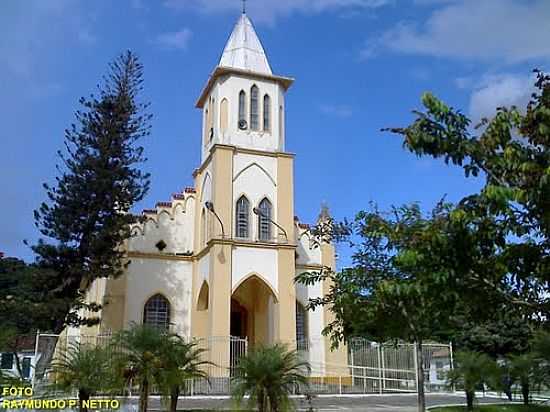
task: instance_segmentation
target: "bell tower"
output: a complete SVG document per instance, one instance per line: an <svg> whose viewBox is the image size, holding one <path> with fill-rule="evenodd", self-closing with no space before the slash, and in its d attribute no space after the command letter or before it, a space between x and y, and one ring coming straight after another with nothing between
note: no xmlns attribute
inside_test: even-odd
<svg viewBox="0 0 550 412"><path fill-rule="evenodd" d="M206 310L193 309L193 334L197 336L222 336L237 335L253 343L272 343L278 340L294 346L296 338L295 244L294 223L293 154L285 153L285 94L294 79L273 74L264 49L248 16L243 12L236 23L217 64L195 105L202 110L201 164L195 173L197 196L195 219L195 252L199 258L194 271L194 301L208 293L208 304L200 305Z"/></svg>
<svg viewBox="0 0 550 412"><path fill-rule="evenodd" d="M285 119L285 93L292 83L294 79L274 75L263 47L248 16L244 12L237 22L226 44L218 64L197 102L196 107L203 110L202 147L202 160L203 162L213 144L227 144L250 149L272 151L284 151L285 131L284 125Z"/></svg>

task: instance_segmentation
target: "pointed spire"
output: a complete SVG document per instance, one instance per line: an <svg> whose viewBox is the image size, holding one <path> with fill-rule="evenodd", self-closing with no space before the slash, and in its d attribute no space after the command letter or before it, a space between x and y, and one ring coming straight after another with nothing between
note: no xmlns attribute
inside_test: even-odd
<svg viewBox="0 0 550 412"><path fill-rule="evenodd" d="M321 204L321 208L320 213L318 217L318 222L325 222L331 219L331 216L330 211L328 205L324 200Z"/></svg>
<svg viewBox="0 0 550 412"><path fill-rule="evenodd" d="M243 12L236 24L225 47L218 66L250 71L258 73L272 75L272 71L265 52L250 20L246 14L245 1L243 1Z"/></svg>

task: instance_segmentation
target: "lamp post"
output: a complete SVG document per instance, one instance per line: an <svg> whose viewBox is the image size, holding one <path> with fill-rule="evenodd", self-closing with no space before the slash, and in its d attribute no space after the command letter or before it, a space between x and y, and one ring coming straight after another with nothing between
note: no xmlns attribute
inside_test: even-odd
<svg viewBox="0 0 550 412"><path fill-rule="evenodd" d="M286 230L280 225L274 221L268 216L260 209L256 207L254 207L253 210L253 212L257 215L267 219L278 228L282 231L284 235L287 242L288 244L288 236Z"/></svg>
<svg viewBox="0 0 550 412"><path fill-rule="evenodd" d="M220 224L222 233L222 238L225 238L225 234L224 227L223 223L219 216L216 212L213 204L211 201L207 201L206 203L205 201L205 206L216 218Z"/></svg>

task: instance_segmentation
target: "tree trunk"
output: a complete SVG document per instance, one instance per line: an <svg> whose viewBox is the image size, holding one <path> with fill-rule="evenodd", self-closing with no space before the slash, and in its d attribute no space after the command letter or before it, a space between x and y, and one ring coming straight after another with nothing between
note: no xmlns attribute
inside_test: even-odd
<svg viewBox="0 0 550 412"><path fill-rule="evenodd" d="M521 386L522 393L523 399L523 403L524 405L528 405L529 403L529 396L530 390L529 383L523 383Z"/></svg>
<svg viewBox="0 0 550 412"><path fill-rule="evenodd" d="M266 404L265 406L266 401L265 396L262 391L259 395L257 400L258 412L266 412Z"/></svg>
<svg viewBox="0 0 550 412"><path fill-rule="evenodd" d="M423 361L422 344L422 340L419 338L415 345L416 357L416 363L417 385L418 397L417 395L418 407L418 412L425 412L426 408L426 404L424 386L424 372Z"/></svg>
<svg viewBox="0 0 550 412"><path fill-rule="evenodd" d="M467 410L472 411L473 411L473 406L474 402L475 392L473 391L466 391L467 409Z"/></svg>
<svg viewBox="0 0 550 412"><path fill-rule="evenodd" d="M148 400L149 387L149 383L147 379L145 377L142 382L140 386L139 410L139 412L147 412Z"/></svg>
<svg viewBox="0 0 550 412"><path fill-rule="evenodd" d="M89 409L85 406L83 404L84 401L88 401L90 399L90 395L87 391L83 389L79 389L78 393L79 401L79 411L82 412L87 412L88 410Z"/></svg>
<svg viewBox="0 0 550 412"><path fill-rule="evenodd" d="M176 412L177 410L177 405L180 392L180 388L177 385L172 388L170 398L170 412Z"/></svg>

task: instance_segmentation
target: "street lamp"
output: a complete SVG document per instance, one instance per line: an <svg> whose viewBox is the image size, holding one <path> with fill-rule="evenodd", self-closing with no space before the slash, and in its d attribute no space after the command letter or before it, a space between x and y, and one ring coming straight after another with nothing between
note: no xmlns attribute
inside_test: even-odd
<svg viewBox="0 0 550 412"><path fill-rule="evenodd" d="M205 207L215 216L220 224L222 233L222 238L225 238L225 233L223 223L219 216L215 211L213 203L210 201L206 201L205 203Z"/></svg>
<svg viewBox="0 0 550 412"><path fill-rule="evenodd" d="M266 218L273 224L282 231L284 235L287 242L288 244L288 238L286 230L280 225L271 219L271 217L267 216L262 210L254 206L253 211L255 214L264 218Z"/></svg>

